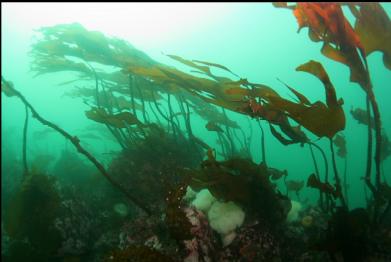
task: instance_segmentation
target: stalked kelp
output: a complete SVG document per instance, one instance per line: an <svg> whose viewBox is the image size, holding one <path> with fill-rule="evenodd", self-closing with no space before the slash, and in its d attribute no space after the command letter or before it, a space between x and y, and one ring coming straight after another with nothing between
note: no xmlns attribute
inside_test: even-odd
<svg viewBox="0 0 391 262"><path fill-rule="evenodd" d="M365 182L373 194L374 204L366 208L370 211L368 219L372 222L372 226L376 227L382 212L386 212L391 203L385 199L381 179L381 171L380 167L384 140L382 134L380 112L374 93L367 58L373 51L379 51L383 53L383 61L386 68L390 69L391 39L390 29L391 21L382 7L379 3L350 3L346 4L355 18L354 26L347 20L342 10L342 3L300 3L292 5L285 3L276 3L275 6L291 9L299 24L299 31L305 27L309 27L308 34L312 41L324 43L320 53L333 60L344 64L350 68L350 81L358 84L366 94L366 110L359 109L351 110L353 117L363 124L368 125L368 137L367 166L365 174ZM359 213L342 209L334 213L334 218L345 225L337 229L329 227L329 233L335 235L346 231L341 244L335 248L335 244L332 252L328 249L331 259L336 259L335 252L340 252L344 260L362 260L366 258L365 250L366 246L358 246L367 241L365 233L363 238L359 239L352 236L353 232L348 231L353 219L360 219L361 214L366 211L361 209ZM320 183L313 174L309 179L307 185L316 187L325 192L331 193L335 196L340 195L341 189L334 157L333 142L330 140L330 147L332 152L333 166L336 176L336 186L335 190L328 183ZM374 157L376 171L373 185L371 177L372 151L372 127L375 131L375 138L376 144ZM365 253L357 255L354 249L359 249ZM339 138L336 142L341 146L343 141ZM328 244L338 242L334 237ZM343 151L339 151L342 156L346 157ZM371 109L373 113L372 119Z"/></svg>
<svg viewBox="0 0 391 262"><path fill-rule="evenodd" d="M2 91L5 90L6 94L11 97L15 96L19 98L23 102L25 106L29 108L35 118L44 125L45 125L53 129L59 133L72 143L78 151L80 153L86 156L89 160L89 161L93 163L101 173L112 185L116 187L137 205L147 213L150 213L149 209L143 204L141 200L139 200L131 194L124 189L117 181L113 180L107 172L102 164L80 145L80 140L76 136L72 136L68 133L56 125L52 123L41 117L37 111L34 108L26 99L23 95L14 88L12 83L5 80L2 76Z"/></svg>
<svg viewBox="0 0 391 262"><path fill-rule="evenodd" d="M225 116L214 116L206 111L214 110L211 106L194 96L194 91L190 88L184 88L183 84L188 85L179 79L179 77L186 77L187 81L191 79L215 85L212 81L202 78L194 77L154 61L124 41L107 37L97 32L88 31L78 24L62 25L51 28L42 28L40 31L43 37L33 45L32 56L34 60L32 70L40 74L71 70L80 73L80 78L64 84L69 85L77 81L94 80L94 87L80 87L69 95L84 97L92 109L86 112L86 117L104 124L123 148L127 148L134 143L134 138L138 136L137 132L144 132L140 129L152 121L160 122L165 121L169 130L176 136L182 136L183 130L180 125L184 122L184 128L189 138L195 142L200 142L191 131L190 108L209 121L214 121L220 124L239 127L235 124L229 123L229 119ZM236 132L227 127L227 131L219 135L219 139L222 143L224 154L232 155L236 151L233 135L237 137ZM208 68L212 66L228 71L228 69L221 65L200 61L195 61L202 65L196 68L205 74L213 76ZM94 44L97 40L105 55L97 54ZM116 71L106 72L101 67L111 65ZM173 104L179 105L180 112L173 112ZM163 107L160 101L167 97L167 107ZM170 57L179 61L184 62L183 58L171 55ZM59 59L59 65L55 67L52 64ZM218 92L217 86L209 91ZM130 128L136 124L138 128ZM207 87L201 86L204 91ZM94 67L90 63L94 61ZM187 65L193 64L188 61ZM216 77L219 81L223 79Z"/></svg>
<svg viewBox="0 0 391 262"><path fill-rule="evenodd" d="M366 177L365 181L376 199L381 193L381 171L380 167L382 142L380 111L373 90L367 58L373 51L379 51L383 53L384 66L390 70L391 38L390 30L391 26L391 21L382 7L379 3L372 3L368 4L358 3L347 4L355 19L355 23L353 27L346 18L339 3L299 3L294 6L282 3L275 6L292 9L299 26L299 30L305 27L309 28L309 36L312 41L319 42L323 42L321 53L325 56L333 60L344 64L348 66L350 70L350 81L357 83L365 93L367 101L366 116L367 120L363 120L364 118L362 113L359 121L368 123L368 144ZM376 169L375 182L374 186L371 181L372 141L371 127L375 129L375 139L376 143L375 152L375 165ZM378 214L378 206L376 206L373 220L376 221ZM371 116L370 109L372 109L374 118L371 121ZM353 113L358 117L358 110Z"/></svg>

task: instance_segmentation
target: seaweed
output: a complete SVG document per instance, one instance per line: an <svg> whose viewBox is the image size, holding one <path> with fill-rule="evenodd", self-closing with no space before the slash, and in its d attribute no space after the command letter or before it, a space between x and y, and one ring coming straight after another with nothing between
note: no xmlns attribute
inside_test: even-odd
<svg viewBox="0 0 391 262"><path fill-rule="evenodd" d="M35 154L33 158L32 156L31 167L31 173L41 173L43 174L48 172L50 166L52 161L54 160L54 156L50 154L46 153L48 154L41 153L43 154Z"/></svg>
<svg viewBox="0 0 391 262"><path fill-rule="evenodd" d="M346 158L347 153L346 144L345 136L338 134L334 139L333 141L334 143L338 148L337 155L341 157L342 158Z"/></svg>
<svg viewBox="0 0 391 262"><path fill-rule="evenodd" d="M306 185L319 191L322 216L332 215L324 240L313 248L329 252L332 261L341 256L346 260L361 260L367 257L368 226L384 225L390 212L390 189L385 178L382 183L379 166L391 153L391 147L385 131L381 129L380 112L374 95L367 62L367 56L375 51L382 51L385 68L391 69L390 21L380 4L342 3L274 3L275 7L291 9L296 18L300 29L308 27L310 40L322 43L321 53L332 60L345 64L350 69L350 81L359 84L367 96L367 109L351 109L352 117L368 127L367 169L364 181L371 190L374 198L365 211L359 209L348 211L346 162L347 154L345 137L337 133L345 129L346 122L342 98L337 98L337 92L321 62L311 60L297 67L296 71L307 72L320 80L324 89L325 101L311 101L297 89L278 79L294 96L293 100L285 99L271 87L260 83L253 83L231 71L229 67L213 62L185 58L171 53L168 57L190 68L189 73L155 61L123 40L106 36L100 32L87 30L78 23L40 28L41 37L32 47L32 70L37 76L42 74L69 71L78 73L78 78L61 83L67 88L79 81L89 81L92 86L78 86L65 94L74 98L81 98L91 108L85 112L86 117L105 126L122 149L109 165L109 171L81 145L80 140L40 116L22 94L3 78L1 89L6 96L16 96L24 103L26 111L24 138L25 146L29 109L35 119L63 135L79 152L87 157L107 180L147 214L165 213L163 231L176 241L179 253L184 253L195 237L195 228L186 203L183 199L188 185L194 190L208 189L214 197L221 201L233 201L246 211L247 224L230 237L240 234L236 243L237 252L251 258L262 252L252 248L265 243L263 228L281 229L281 238L288 236L282 229L301 223L285 224L288 208L292 205L287 193L294 191L298 197L306 182L287 179L287 171L269 167L266 162L265 136L261 120L268 124L272 135L283 145L309 144L316 173L309 175ZM25 226L17 228L27 218L20 207L21 196L17 196L11 203L12 210L9 214L14 220L7 219L7 231L16 241L11 253L16 256L21 248L33 258L37 250L44 249L49 252L40 256L52 256L58 242L58 233L48 232L52 246L46 249L43 239L35 239L36 231L30 234ZM115 250L104 259L108 261L173 261L170 257L148 247L133 244L122 250ZM227 111L239 113L248 119L255 118L261 130L262 162L258 165L251 160L250 145L252 130L249 139L239 124L228 117ZM191 118L194 114L206 121L205 128L216 133L220 150L197 137L193 131ZM329 183L328 164L325 152L307 136L307 130L319 138L327 137L329 143L336 186ZM65 150L57 165L74 176L86 172L74 169L79 166L76 161L64 166L61 160L68 159ZM372 155L372 128L376 135L375 163L376 167L375 185L372 185L371 173ZM334 150L338 146L337 155L345 160L344 182L341 186ZM32 173L24 180L24 186L37 178L37 168L27 169L26 145L24 151L25 174ZM320 151L325 163L325 176L321 178L314 153L313 146ZM53 203L53 213L58 211L59 195L52 194L40 204ZM341 5L347 5L356 19L353 28L344 15ZM287 190L286 196L282 195L274 182L282 178ZM92 133L84 133L84 137L90 139L103 139ZM25 236L32 239L29 244L21 241ZM49 212L42 222L54 218ZM255 234L254 238L246 238L245 232ZM336 208L336 201L341 201L343 208ZM206 150L206 159L202 161L202 150ZM46 228L39 226L35 230L45 232ZM110 196L105 194L104 202L110 201ZM317 238L323 234L319 225ZM258 243L244 243L250 239ZM353 249L361 249L355 255ZM219 76L215 71L225 73Z"/></svg>
<svg viewBox="0 0 391 262"><path fill-rule="evenodd" d="M135 144L129 148L119 153L118 156L114 157L109 166L108 171L111 175L114 178L127 188L127 190L143 197L144 202L149 206L153 207L153 214L163 212L163 208L165 204L166 193L180 178L177 173L183 168L193 168L199 165L201 150L200 146L185 138L176 139L174 135L163 130L158 125L146 132L146 137L137 140Z"/></svg>
<svg viewBox="0 0 391 262"><path fill-rule="evenodd" d="M390 20L385 12L379 3L364 4L358 3L347 4L349 7L356 19L354 29L344 15L341 7L342 3L298 3L292 7L285 4L277 4L276 7L280 7L292 9L299 26L299 30L305 27L309 28L309 36L312 41L319 42L323 42L321 53L325 56L337 62L344 64L350 68L350 81L358 84L366 94L367 103L366 104L368 130L367 163L365 182L373 194L377 199L381 181L381 172L380 168L382 143L381 120L379 108L374 93L367 61L367 56L376 50L383 52L383 59L385 67L390 69L390 53L391 39L389 31L391 25ZM375 140L376 144L375 149L375 187L372 183L370 177L371 173L372 151L372 129L370 106L372 109L374 118ZM375 212L374 220L376 221L379 206L375 206L374 214Z"/></svg>
<svg viewBox="0 0 391 262"><path fill-rule="evenodd" d="M215 63L198 60L188 60L175 55L168 55L173 59L189 66L206 75L211 79L197 77L180 71L176 69L153 61L145 55L135 55L138 51L134 49L123 54L124 58L120 59L114 51L118 43L110 44L113 40L95 32L88 31L78 24L70 25L62 25L51 28L43 28L39 31L43 32L44 38L33 45L33 55L36 61L46 62L39 57L57 56L64 60L66 56L76 57L84 61L90 71L89 77L96 80L96 104L100 111L105 107L112 115L111 108L120 102L110 94L103 99L103 93L99 90L98 79L102 80L102 83L116 83L116 85L109 84L109 90L117 92L131 97L131 103L126 105L132 109L135 116L136 94L142 103L142 108L145 108L144 100L153 102L160 115L168 121L173 133L180 133L176 115L174 119L166 116L159 108L156 100L160 99L159 92L167 93L169 99L171 93L182 103L187 101L194 105L193 109L205 119L236 128L237 124L232 121L228 120L226 116L220 118L215 109L213 116L204 110L212 109L209 103L238 112L243 113L241 109L247 103L245 98L257 96L268 97L278 94L266 85L251 83L243 78L232 80L226 77L217 76L211 73L211 68L221 69L237 77L234 73L225 66ZM124 126L115 124L110 126L110 120L107 127L116 138L119 144L124 148L133 143L131 138L123 134L122 130L116 130L117 126ZM293 144L298 140L303 141L303 133L297 133L287 124L287 120L274 120L282 125L282 129L292 140ZM91 67L90 62L97 62L101 64L117 66L122 69L111 74L98 71ZM234 154L236 150L229 129L225 135L230 144L230 150L226 149L226 153ZM102 41L99 45L103 53L98 55L91 47L97 41ZM145 110L141 109L145 121L146 119ZM286 117L277 112L277 118ZM40 72L40 68L36 66L33 70ZM54 48L47 46L48 40ZM126 75L133 81L126 81ZM68 59L70 65L75 62ZM80 68L79 72L83 74L84 70ZM185 128L189 131L189 127L187 123ZM107 44L112 45L107 50ZM201 103L197 98L201 98L203 102ZM274 113L268 116L273 118ZM101 120L102 116L95 119ZM88 96L94 95L91 92ZM248 114L252 112L244 112Z"/></svg>
<svg viewBox="0 0 391 262"><path fill-rule="evenodd" d="M150 214L150 211L146 205L139 199L128 192L116 181L112 179L105 169L103 165L99 162L86 150L80 145L80 140L76 136L72 136L68 133L56 125L52 123L41 117L31 104L30 104L22 94L10 85L10 82L6 81L2 76L2 85L7 86L7 88L11 90L13 94L19 98L24 104L25 106L29 108L34 118L35 118L44 125L48 126L53 129L59 133L72 143L78 151L80 153L86 156L89 160L91 162L95 165L100 172L111 184L117 188L129 198L134 203L148 214Z"/></svg>
<svg viewBox="0 0 391 262"><path fill-rule="evenodd" d="M318 178L314 175L316 174L311 174L308 179L307 182L307 186L310 187L315 188L319 190L324 193L332 195L335 199L341 197L341 189L337 186L335 189L333 186L326 182L327 183L320 182Z"/></svg>
<svg viewBox="0 0 391 262"><path fill-rule="evenodd" d="M156 262L154 261L170 262L177 261L170 257L158 251L145 246L140 246L132 245L125 248L127 249L121 250L121 249L110 252L102 261L109 262L124 262L128 261L137 262Z"/></svg>
<svg viewBox="0 0 391 262"><path fill-rule="evenodd" d="M104 109L97 108L93 108L90 110L85 112L85 113L88 118L97 122L104 123L108 124L114 127L120 128L124 128L131 125L140 125L141 123L137 118L137 117L132 114L128 112L123 112L112 115L107 113Z"/></svg>
<svg viewBox="0 0 391 262"><path fill-rule="evenodd" d="M207 188L215 198L224 201L232 201L238 204L244 208L249 216L260 217L265 220L271 222L283 221L286 215L282 204L285 198L281 195L274 191L274 187L269 180L269 172L264 164L257 165L248 159L238 158L233 158L223 161L216 161L216 160L211 150L208 159L203 161L200 170L196 170L188 171L188 174L191 178L189 185L195 190L199 190L203 188Z"/></svg>
<svg viewBox="0 0 391 262"><path fill-rule="evenodd" d="M191 60L193 61L188 60L176 55L166 55L169 57L190 67L192 67L198 70L200 70L196 72L203 74L202 73L216 80L217 81L226 81L230 79L226 78L218 77L211 73L210 67L216 67L224 70L232 74L233 75L238 77L238 76L225 66L215 63L197 60ZM202 64L205 66L199 65L197 64Z"/></svg>
<svg viewBox="0 0 391 262"><path fill-rule="evenodd" d="M168 191L166 199L167 205L165 215L165 221L169 229L170 233L180 246L184 240L188 240L193 238L191 233L191 229L192 225L183 210L183 207L181 203L183 198L186 193L187 184L186 181L179 184L173 189Z"/></svg>
<svg viewBox="0 0 391 262"><path fill-rule="evenodd" d="M370 3L366 4L360 3L355 3L353 4L349 4L349 7L356 19L354 30L358 36L367 56L375 51L379 51L383 53L383 61L385 66L391 71L391 49L390 45L391 41L391 22L385 11L382 6L378 3ZM360 9L358 11L356 6Z"/></svg>
<svg viewBox="0 0 391 262"><path fill-rule="evenodd" d="M40 174L31 174L26 177L18 190L7 205L5 218L4 220L6 233L14 240L16 246L27 237L29 250L42 261L50 260L56 257L56 251L61 245L62 238L60 233L54 226L54 221L61 212L61 206L60 197L55 186L55 180L48 176ZM15 246L10 248L15 250L15 252L11 252L11 256L18 256L16 250L20 250Z"/></svg>
<svg viewBox="0 0 391 262"><path fill-rule="evenodd" d="M383 162L385 160L391 155L391 143L385 131L383 129L382 138L381 156L381 161Z"/></svg>
<svg viewBox="0 0 391 262"><path fill-rule="evenodd" d="M283 177L284 177L285 180L288 174L287 170L286 169L282 171L275 168L273 168L269 167L267 170L269 175L272 180L277 180Z"/></svg>
<svg viewBox="0 0 391 262"><path fill-rule="evenodd" d="M95 62L115 66L124 66L131 63L138 63L144 65L151 65L156 63L146 55L136 49L128 43L120 39L114 38L107 38L102 33L95 31L88 31L81 25L77 23L70 24L62 24L50 27L43 27L38 30L43 36L42 40L33 45L34 52L31 54L34 56L42 56L47 55L60 57L71 56L83 59L87 61Z"/></svg>
<svg viewBox="0 0 391 262"><path fill-rule="evenodd" d="M27 137L28 121L29 115L28 108L25 104L25 118L23 132L23 158L24 172L24 176L26 176L30 173L29 172L27 161Z"/></svg>
<svg viewBox="0 0 391 262"><path fill-rule="evenodd" d="M353 107L350 111L351 114L354 119L358 121L358 123L363 124L369 126L374 129L374 121L373 117L370 118L370 122L368 122L368 118L367 117L368 113L366 110L359 108L353 109Z"/></svg>
<svg viewBox="0 0 391 262"><path fill-rule="evenodd" d="M325 136L331 138L339 131L345 129L345 118L342 106L342 100L337 101L336 97L335 90L329 79L327 74L320 63L312 60L300 66L295 70L300 71L304 71L312 74L319 78L324 85L326 96L326 105L319 101L308 105L308 99L302 95L298 96L299 92L294 92L299 98L301 102L299 103L294 103L288 100L275 96L269 98L271 107L284 112L287 112L288 116L318 136L321 137Z"/></svg>
<svg viewBox="0 0 391 262"><path fill-rule="evenodd" d="M206 130L218 132L223 132L223 130L215 123L210 121L204 126L208 129Z"/></svg>
<svg viewBox="0 0 391 262"><path fill-rule="evenodd" d="M350 69L350 81L358 83L365 92L367 96L367 112L368 124L370 124L370 113L369 106L372 107L374 117L375 139L376 143L375 152L375 165L376 169L375 182L376 187L380 187L380 178L381 146L382 140L380 114L379 108L373 92L373 87L370 79L370 75L366 57L375 50L379 50L383 52L383 58L385 66L390 69L389 57L390 51L389 47L391 42L390 34L387 29L391 24L387 15L379 3L373 3L368 5L362 4L350 4L349 7L356 19L354 30L344 16L341 7L339 3L331 4L299 3L294 10L294 13L298 19L299 27L308 26L310 29L310 35L314 41L323 41L322 54L336 61L347 65ZM368 152L367 161L366 182L371 191L376 195L374 188L369 180L371 163L371 146L372 142L371 125L368 128ZM336 47L330 46L335 43ZM358 11L356 5L360 7Z"/></svg>

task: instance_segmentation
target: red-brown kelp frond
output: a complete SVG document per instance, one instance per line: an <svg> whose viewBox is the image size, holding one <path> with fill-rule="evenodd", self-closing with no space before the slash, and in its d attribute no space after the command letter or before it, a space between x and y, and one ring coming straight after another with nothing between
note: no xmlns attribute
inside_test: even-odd
<svg viewBox="0 0 391 262"><path fill-rule="evenodd" d="M85 112L86 116L90 119L100 123L105 123L114 127L120 128L124 128L128 126L135 125L142 125L142 124L132 113L128 112L122 112L115 114L111 114L107 113L105 109L101 108L96 108L94 107L90 110Z"/></svg>
<svg viewBox="0 0 391 262"><path fill-rule="evenodd" d="M389 69L391 39L389 31L390 25L390 21L387 15L379 4L375 4L368 6L361 4L356 4L360 7L359 11L354 4L350 4L350 9L356 18L355 31L344 16L340 3L298 3L294 8L293 12L297 19L300 29L304 27L309 27L309 36L314 41L323 41L322 54L329 58L346 65L350 68L350 81L358 83L366 93L367 97L367 112L371 104L375 121L376 147L375 152L376 174L376 186L380 187L380 165L381 145L382 141L381 134L381 120L379 108L374 94L366 58L369 53L378 50L383 52L385 65ZM370 177L371 161L371 154L372 138L370 128L368 128L368 141L367 166L366 177ZM277 7L287 7L285 4ZM368 119L371 117L368 111Z"/></svg>
<svg viewBox="0 0 391 262"><path fill-rule="evenodd" d="M286 99L277 96L269 97L269 101L272 108L285 112L293 119L319 137L326 137L331 138L339 131L343 130L345 127L345 116L342 107L343 100L337 100L335 90L329 78L322 65L318 62L312 60L300 66L295 70L304 71L314 75L322 81L325 89L326 101L326 105L319 101L309 105L303 102L295 103ZM308 101L308 99L297 91L295 93L298 97L300 101Z"/></svg>
<svg viewBox="0 0 391 262"><path fill-rule="evenodd" d="M331 194L335 199L339 197L341 197L341 189L337 187L338 188L334 188L331 184L322 182L316 178L315 174L311 174L307 181L307 186L310 187L315 188L326 194Z"/></svg>
<svg viewBox="0 0 391 262"><path fill-rule="evenodd" d="M212 121L209 121L205 126L208 131L223 132L223 129L216 123Z"/></svg>
<svg viewBox="0 0 391 262"><path fill-rule="evenodd" d="M375 51L379 51L383 53L383 60L385 67L391 70L391 21L387 14L381 5L378 3L372 2L374 3L359 3L349 4L349 7L356 19L354 30L359 37L362 45L365 51L367 56ZM360 7L358 10L356 6Z"/></svg>
<svg viewBox="0 0 391 262"><path fill-rule="evenodd" d="M369 88L370 84L370 80L367 71L366 54L359 37L345 17L342 11L340 4L336 3L298 3L293 12L299 24L299 30L305 27L309 27L309 35L312 41L323 41L322 54L329 58L347 65L350 69L351 73L350 80L359 83L364 88Z"/></svg>
<svg viewBox="0 0 391 262"><path fill-rule="evenodd" d="M191 176L190 186L197 191L203 188L207 188L214 197L223 201L232 201L244 208L249 217L261 218L274 224L285 219L286 215L283 203L288 200L282 196L275 192L275 188L269 180L269 175L267 168L264 164L256 164L249 159L237 158L232 158L225 161L216 161L212 153L210 157L202 163L200 170L192 170L187 173Z"/></svg>

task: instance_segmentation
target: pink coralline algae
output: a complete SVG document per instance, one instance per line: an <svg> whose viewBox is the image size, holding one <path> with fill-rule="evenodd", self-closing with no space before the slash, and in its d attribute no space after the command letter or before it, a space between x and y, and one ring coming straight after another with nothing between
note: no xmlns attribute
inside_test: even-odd
<svg viewBox="0 0 391 262"><path fill-rule="evenodd" d="M209 225L208 221L205 215L201 212L196 210L195 208L188 207L183 209L192 226L191 233L194 237L190 240L185 240L184 243L188 253L184 260L185 262L208 261L212 261L211 257L215 249L216 244L214 240L213 232Z"/></svg>

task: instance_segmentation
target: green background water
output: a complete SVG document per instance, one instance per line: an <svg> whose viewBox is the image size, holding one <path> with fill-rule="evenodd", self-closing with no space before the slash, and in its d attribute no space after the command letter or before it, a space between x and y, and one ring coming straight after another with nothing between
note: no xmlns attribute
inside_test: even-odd
<svg viewBox="0 0 391 262"><path fill-rule="evenodd" d="M49 74L34 78L30 70L30 58L28 54L35 35L34 29L61 23L79 22L88 30L98 30L109 36L123 38L158 61L181 68L180 64L166 57L162 53L179 55L185 58L202 60L222 64L249 81L269 85L284 97L289 98L289 92L276 78L278 77L304 94L313 102L317 100L325 101L323 88L319 80L308 74L294 71L297 66L313 59L323 64L337 90L337 97L342 97L347 121L344 133L347 139L348 158L347 165L350 207L364 206L363 184L359 177L364 176L366 163L367 127L359 124L349 114L351 107L365 108L365 95L358 85L349 82L349 72L347 67L323 57L320 53L321 43L315 43L309 40L306 28L298 33L296 20L290 11L275 8L269 3L250 3L136 4L127 3L99 4L48 4L40 3L34 4L20 3L15 4L2 4L2 76L13 82L16 88L21 91L41 115L57 124L72 134L79 135L82 129L93 123L83 115L89 107L81 100L62 95L73 86L57 86L62 82L75 77L72 73ZM288 170L290 179L306 180L314 169L308 148L297 145L283 146L270 133L265 124L267 160L270 166ZM368 59L371 76L382 118L382 126L391 138L391 115L390 94L391 72L384 67L381 53L375 51ZM2 93L2 153L8 146L21 155L21 141L24 117L24 107L18 99L5 97ZM28 154L32 156L44 152L58 156L62 149L67 146L63 138L53 133L40 140L33 133L44 129L38 121L31 120L28 133ZM109 141L82 140L83 144L100 160L107 163L105 152L119 150L119 146ZM205 120L194 117L192 121L194 132L212 146L217 137L205 129ZM261 160L260 131L255 120L250 120L254 131L251 144L253 158L257 163ZM231 112L230 117L239 123L248 135L249 131L247 117ZM313 203L318 194L315 189L303 188L302 199L308 198ZM390 182L391 158L382 163L386 179ZM321 139L318 144L326 150L329 163L331 162L327 139ZM337 157L338 172L343 173L344 160ZM383 3L383 7L391 18L391 4ZM322 174L324 169L320 156L316 151ZM352 19L348 10L344 9L346 15ZM317 138L308 133L312 140Z"/></svg>

